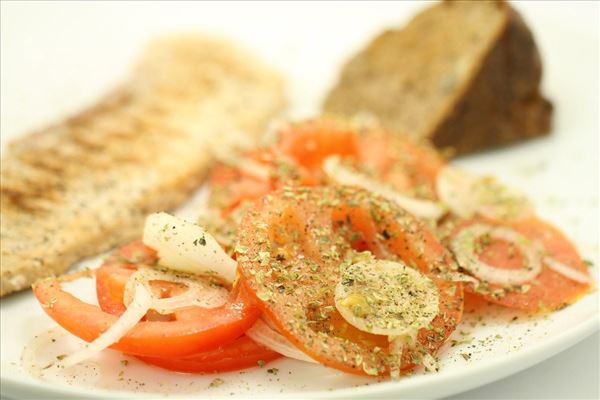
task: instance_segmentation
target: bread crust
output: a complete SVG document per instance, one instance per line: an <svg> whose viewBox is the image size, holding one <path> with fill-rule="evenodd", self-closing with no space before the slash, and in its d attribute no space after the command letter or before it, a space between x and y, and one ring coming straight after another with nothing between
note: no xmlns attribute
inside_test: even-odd
<svg viewBox="0 0 600 400"><path fill-rule="evenodd" d="M9 145L1 166L1 218L0 222L1 272L0 296L29 287L36 280L64 272L73 263L140 236L146 214L177 207L201 184L213 160L212 148L219 145L221 150L252 139L285 104L282 79L278 75L246 52L225 41L197 35L189 34L159 39L151 44L128 80L94 106L62 122L16 140Z"/></svg>
<svg viewBox="0 0 600 400"><path fill-rule="evenodd" d="M553 104L542 96L539 89L542 75L542 65L539 53L530 30L516 11L506 5L507 16L505 27L483 60L481 67L446 117L432 131L428 136L438 148L451 148L455 154L464 154L510 144L550 133Z"/></svg>

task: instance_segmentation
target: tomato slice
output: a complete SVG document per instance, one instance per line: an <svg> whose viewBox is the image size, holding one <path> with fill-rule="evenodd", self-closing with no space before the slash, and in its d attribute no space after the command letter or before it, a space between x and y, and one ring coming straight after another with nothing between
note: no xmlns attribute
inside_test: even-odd
<svg viewBox="0 0 600 400"><path fill-rule="evenodd" d="M406 136L394 134L376 126L364 127L329 118L322 118L289 125L278 132L274 146L253 151L244 156L272 169L274 173L268 180L249 175L243 169L226 165L219 165L213 169L210 180L211 192L211 205L222 211L224 216L228 215L245 200L254 200L286 184L294 183L309 186L325 184L326 180L322 167L323 161L328 157L336 155L342 157L359 172L372 174L383 183L389 184L403 193L419 198L435 200L435 180L445 162L429 144L414 141Z"/></svg>
<svg viewBox="0 0 600 400"><path fill-rule="evenodd" d="M331 119L319 119L297 124L292 124L279 132L279 141L276 148L283 153L311 171L320 170L323 162L326 158L332 155L349 156L356 156L359 151L359 145L357 132L350 127Z"/></svg>
<svg viewBox="0 0 600 400"><path fill-rule="evenodd" d="M239 286L233 289L229 302L220 307L212 308L190 307L174 313L170 321L154 321L148 318L139 323L110 348L134 355L156 357L181 357L209 350L237 339L260 317L260 311L251 297L243 287ZM98 288L100 302L106 312L96 306L83 302L62 289L58 279L48 279L37 283L33 289L36 297L48 315L69 332L89 342L93 340L119 319L115 314L123 312L122 295L116 288L120 285L123 290L126 275L132 272L133 265L127 262L118 268L114 262L119 257L111 259L111 264L100 270L101 283ZM114 277L114 280L106 280L106 276ZM145 249L138 247L144 253ZM133 249L138 245L127 248Z"/></svg>
<svg viewBox="0 0 600 400"><path fill-rule="evenodd" d="M274 189L274 182L270 179L262 179L259 177L248 174L241 168L221 163L216 165L213 169L209 178L209 184L211 188L210 199L210 206L215 207L221 211L224 217L229 214L245 200L257 198ZM267 150L260 150L243 155L258 164L270 168L272 164L272 158Z"/></svg>
<svg viewBox="0 0 600 400"><path fill-rule="evenodd" d="M404 135L395 134L377 126L362 126L328 118L322 118L291 125L279 133L279 141L275 146L275 153L282 153L294 160L299 166L307 169L318 178L314 184L323 183L322 163L328 157L336 155L352 161L357 170L373 173L383 182L390 184L402 192L411 192L417 197L435 199L435 179L445 162L431 146L424 142L419 143Z"/></svg>
<svg viewBox="0 0 600 400"><path fill-rule="evenodd" d="M418 198L432 200L437 200L436 187L436 177L446 163L432 146L425 142L418 142L405 135L396 134L380 129L374 129L360 135L360 151L357 157L357 166L367 166L381 182L389 184L400 192Z"/></svg>
<svg viewBox="0 0 600 400"><path fill-rule="evenodd" d="M153 357L137 356L143 361L149 364L178 372L193 373L201 373L222 372L247 368L255 366L260 362L268 362L280 357L281 355L257 343L244 335L231 342L220 345L215 348L184 357ZM154 252L139 242L135 242L120 249L101 266L96 272L96 284L99 306L105 311L112 314L119 315L124 312L126 308L122 301L127 281L134 271L135 262L148 263L153 261ZM158 283L163 292L169 292L174 286L166 283ZM138 255L135 259L131 260L130 253Z"/></svg>
<svg viewBox="0 0 600 400"><path fill-rule="evenodd" d="M96 272L96 291L99 305L102 310L108 313L116 315L121 315L126 309L123 300L123 294L128 280L135 270L124 268L109 264L103 264Z"/></svg>
<svg viewBox="0 0 600 400"><path fill-rule="evenodd" d="M550 311L560 309L576 301L590 290L591 285L582 283L572 280L550 268L543 262L542 270L534 279L521 285L510 287L490 283L482 287L476 287L472 284L466 285L466 290L489 301L506 307L519 309L530 312ZM545 255L551 257L568 266L590 277L589 270L584 263L572 243L555 227L537 218L533 217L525 220L516 221L494 221L487 219L479 218L458 222L452 231L451 239L463 229L474 224L481 223L494 226L501 226L513 229L527 238L542 245ZM479 258L496 268L505 269L513 269L522 268L523 258L518 250L508 242L491 239L480 249Z"/></svg>
<svg viewBox="0 0 600 400"><path fill-rule="evenodd" d="M349 372L363 374L376 370L380 374L388 368L388 337L360 331L346 322L336 310L333 295L334 289L340 278L340 264L357 253L353 246L361 250L368 249L380 258L399 259L425 273L437 286L440 298L439 313L431 323L431 329L420 329L417 339L421 347L431 354L435 353L461 320L463 299L462 284L445 281L438 277L452 262L451 256L426 226L395 205L363 190L345 187L317 187L313 188L290 188L275 192L267 196L244 216L239 234L239 245L236 249L239 268L246 286L256 297L262 310L288 339L307 354L325 365ZM403 354L402 369L412 369L418 361L418 352L406 349Z"/></svg>
<svg viewBox="0 0 600 400"><path fill-rule="evenodd" d="M123 300L126 284L132 274L141 266L151 266L157 263L156 251L146 246L140 241L135 241L118 249L95 271L96 279L96 292L99 305L102 310L108 313L116 315L121 315L126 309ZM180 293L184 288L177 284L170 282L153 282L150 284L160 297L169 297ZM175 312L174 316L184 320L187 310ZM146 318L152 319L158 316L150 311ZM162 320L169 320L163 316Z"/></svg>
<svg viewBox="0 0 600 400"><path fill-rule="evenodd" d="M232 342L204 352L183 358L179 358L169 357L165 358L137 357L146 363L177 372L194 373L209 373L222 372L243 369L253 367L267 363L280 357L281 355L269 349L258 344L245 335Z"/></svg>

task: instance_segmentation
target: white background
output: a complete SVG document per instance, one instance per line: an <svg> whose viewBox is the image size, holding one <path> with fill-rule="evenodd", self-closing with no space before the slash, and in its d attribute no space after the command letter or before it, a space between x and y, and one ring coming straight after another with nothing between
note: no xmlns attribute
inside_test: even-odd
<svg viewBox="0 0 600 400"><path fill-rule="evenodd" d="M121 78L144 42L157 33L193 29L225 35L241 42L285 73L288 78L293 114L299 116L309 115L316 111L322 95L333 82L340 63L385 26L396 26L407 20L423 3L357 2L298 3L294 2L234 3L33 3L3 3L1 7L1 134L3 143L9 138L59 119L91 102ZM537 200L542 215L561 226L577 243L587 258L598 259L598 3L555 2L521 2L514 5L524 15L535 35L544 59L544 89L556 106L555 127L552 138L462 161L465 166L495 173L510 180ZM598 335L596 334L564 353L517 375L456 397L463 398L598 398ZM542 165L545 171L536 171Z"/></svg>

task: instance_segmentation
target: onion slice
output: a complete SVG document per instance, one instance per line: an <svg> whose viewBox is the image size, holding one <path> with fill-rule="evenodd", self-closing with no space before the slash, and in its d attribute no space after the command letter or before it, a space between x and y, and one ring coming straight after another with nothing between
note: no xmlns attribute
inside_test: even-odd
<svg viewBox="0 0 600 400"><path fill-rule="evenodd" d="M156 250L159 258L159 264L171 269L183 272L199 274L208 273L216 274L227 282L232 283L236 276L237 262L227 255L212 235L205 231L202 227L165 213L155 213L147 217L144 230L143 243Z"/></svg>
<svg viewBox="0 0 600 400"><path fill-rule="evenodd" d="M441 275L441 277L445 280L451 281L454 282L460 282L478 284L481 282L476 278L472 276L465 274L464 274L460 272L452 271Z"/></svg>
<svg viewBox="0 0 600 400"><path fill-rule="evenodd" d="M233 167L237 167L240 171L249 176L258 180L269 180L272 176L273 169L269 166L261 163L253 159L237 154L234 152L228 152L226 153L220 152L217 154L217 158L220 162Z"/></svg>
<svg viewBox="0 0 600 400"><path fill-rule="evenodd" d="M52 366L55 368L67 368L93 357L94 356L118 341L124 336L143 318L152 305L152 296L149 290L142 284L136 285L133 299L131 303L117 321L108 329L94 340L86 345L86 347L76 352L69 355Z"/></svg>
<svg viewBox="0 0 600 400"><path fill-rule="evenodd" d="M422 355L422 364L426 371L431 372L437 372L439 369L439 364L435 357L430 354L426 352Z"/></svg>
<svg viewBox="0 0 600 400"><path fill-rule="evenodd" d="M436 179L436 191L443 203L449 207L452 212L462 218L470 218L477 214L492 219L521 219L533 214L533 206L523 194L499 182L494 178L489 176L477 177L471 175L454 167L446 166L441 170Z"/></svg>
<svg viewBox="0 0 600 400"><path fill-rule="evenodd" d="M330 156L323 161L323 170L330 179L340 184L344 185L360 187L396 203L409 212L417 217L436 220L445 214L446 210L441 204L431 201L419 199L403 195L360 173L351 170L343 165L339 156Z"/></svg>
<svg viewBox="0 0 600 400"><path fill-rule="evenodd" d="M334 290L335 307L347 323L362 331L379 335L384 335L396 337L413 337L418 329L429 325L439 312L439 292L433 281L416 269L410 267L401 261L372 260L355 263L343 268L341 276Z"/></svg>
<svg viewBox="0 0 600 400"><path fill-rule="evenodd" d="M130 276L125 288L123 301L127 306L126 310L112 326L82 349L53 364L52 368L68 368L80 363L94 356L118 341L130 331L146 314L152 308L162 314L168 314L185 307L196 306L207 308L218 307L226 303L229 292L224 288L212 285L200 278L185 277L171 273L144 268L140 268ZM159 298L153 295L149 282L156 280L183 283L188 287L186 291L179 295L166 298Z"/></svg>
<svg viewBox="0 0 600 400"><path fill-rule="evenodd" d="M532 280L542 271L541 248L537 244L514 230L506 227L501 227L484 224L473 224L461 230L452 241L451 248L460 266L469 271L481 280L506 286L521 284ZM510 242L517 246L523 255L527 268L518 269L507 269L497 268L482 261L476 251L476 240L483 235L488 235L492 238L496 238Z"/></svg>
<svg viewBox="0 0 600 400"><path fill-rule="evenodd" d="M521 284L533 280L542 271L542 263L549 268L571 280L583 284L593 284L593 279L586 274L549 256L542 257L543 249L538 243L530 240L514 230L507 227L496 227L485 224L475 224L461 230L452 241L451 248L457 259L459 265L472 273L479 278L488 282L507 286ZM480 260L475 251L475 243L478 238L486 234L493 238L505 240L517 246L525 258L528 268L519 270L496 268ZM470 281L457 276L462 281Z"/></svg>
<svg viewBox="0 0 600 400"><path fill-rule="evenodd" d="M237 163L237 167L245 174L255 179L260 180L267 181L271 179L272 173L272 168L271 168L252 159L248 158L241 158Z"/></svg>
<svg viewBox="0 0 600 400"><path fill-rule="evenodd" d="M268 326L266 322L259 318L256 323L251 328L246 331L246 335L256 342L278 353L290 358L313 363L317 363L316 361L301 351L297 348L283 336Z"/></svg>
<svg viewBox="0 0 600 400"><path fill-rule="evenodd" d="M151 308L161 314L169 314L184 307L195 306L206 308L215 308L221 306L227 302L229 293L225 288L213 285L206 281L201 277L190 277L178 275L170 272L160 271L148 268L141 268L133 273L126 284L124 294L124 304L129 304L132 298L132 294L137 285L143 285L152 293L151 288L149 285L150 281L165 281L177 283L181 283L187 286L187 290L180 294L172 297L162 298L153 297Z"/></svg>
<svg viewBox="0 0 600 400"><path fill-rule="evenodd" d="M389 354L391 358L390 376L392 380L398 380L400 376L402 361L402 356L404 349L405 345L409 345L411 341L411 337L416 336L416 332L412 335L408 336L405 335L401 336L388 336L389 346Z"/></svg>
<svg viewBox="0 0 600 400"><path fill-rule="evenodd" d="M589 276L559 261L552 257L546 256L544 258L544 262L547 267L564 276L570 279L579 283L593 285L593 279Z"/></svg>

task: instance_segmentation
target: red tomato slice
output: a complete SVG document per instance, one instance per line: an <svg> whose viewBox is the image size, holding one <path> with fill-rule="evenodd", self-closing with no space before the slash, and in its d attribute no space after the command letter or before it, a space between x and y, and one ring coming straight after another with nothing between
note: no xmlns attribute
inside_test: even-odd
<svg viewBox="0 0 600 400"><path fill-rule="evenodd" d="M209 179L209 183L211 188L210 205L217 208L222 212L223 216L227 216L231 211L240 205L244 200L257 198L274 189L274 183L269 180L265 180L246 174L242 169L232 166L224 164L218 164L213 169ZM246 156L254 160L261 156L253 153ZM262 162L268 168L271 164Z"/></svg>
<svg viewBox="0 0 600 400"><path fill-rule="evenodd" d="M576 301L590 290L590 285L577 282L549 268L545 263L541 272L536 278L525 284L510 288L495 284L490 284L486 287L475 290L472 284L466 285L466 290L491 302L512 308L533 312L550 311L560 309ZM505 222L493 221L479 218L458 223L453 231L453 235L457 234L461 229L476 223L510 227L528 238L541 244L547 255L589 276L589 271L571 242L555 227L539 219L535 218L514 222ZM483 247L479 255L483 261L498 268L509 269L521 268L523 260L519 251L508 243L503 241L494 240Z"/></svg>
<svg viewBox="0 0 600 400"><path fill-rule="evenodd" d="M137 241L126 245L115 251L95 273L96 277L96 291L99 305L102 310L111 314L118 315L122 314L126 309L123 299L126 284L132 274L141 266L151 266L157 262L156 252L152 249L146 246L141 241ZM150 283L157 295L162 298L176 295L183 291L184 287L176 283L160 281L154 281ZM187 310L180 310L173 314L174 319L185 319ZM161 320L171 320L150 311L146 318L151 320L155 317Z"/></svg>
<svg viewBox="0 0 600 400"><path fill-rule="evenodd" d="M177 358L171 357L165 358L137 357L146 363L177 372L194 373L210 373L230 371L254 367L260 364L267 363L282 356L281 355L256 343L248 337L244 335L231 343L197 354L182 358Z"/></svg>
<svg viewBox="0 0 600 400"><path fill-rule="evenodd" d="M335 155L354 160L358 169L366 169L374 173L383 182L391 184L401 191L413 191L418 197L435 198L435 178L445 162L431 146L425 143L418 143L407 137L387 131L379 127L362 127L333 119L322 118L293 125L279 133L279 142L275 147L275 153L280 152L296 161L301 167L305 167L315 176L322 179L322 163L327 157ZM313 184L319 184L318 180Z"/></svg>
<svg viewBox="0 0 600 400"><path fill-rule="evenodd" d="M158 259L156 251L149 247L145 246L141 240L137 240L123 246L113 253L107 258L107 262L114 263L118 263L125 267L137 268L140 264L147 265L152 265L156 263Z"/></svg>
<svg viewBox="0 0 600 400"><path fill-rule="evenodd" d="M348 126L344 126L336 121L327 119L321 119L297 124L293 124L279 133L279 142L276 146L277 149L311 171L320 170L323 162L326 158L332 155L349 156L356 156L359 152L359 145L357 132Z"/></svg>
<svg viewBox="0 0 600 400"><path fill-rule="evenodd" d="M278 132L277 142L270 148L261 149L248 154L247 157L266 166L271 166L275 172L269 181L262 180L244 173L242 169L224 165L216 166L211 176L211 204L222 211L225 217L244 200L256 199L285 184L296 183L306 186L314 186L327 183L321 167L324 160L328 157L336 155L354 162L354 166L359 171L372 173L383 183L388 183L400 191L416 197L432 200L436 199L435 188L435 179L445 162L429 144L416 142L406 136L397 135L377 127L361 127L333 119L323 118L290 125ZM287 173L278 169L282 162L286 167Z"/></svg>
<svg viewBox="0 0 600 400"><path fill-rule="evenodd" d="M243 287L235 287L229 302L220 307L209 309L198 307L191 307L174 313L171 321L141 321L120 340L110 347L128 354L153 357L181 357L205 351L236 340L256 321L260 313L253 300ZM48 279L35 284L33 290L38 300L48 315L69 332L89 342L93 340L112 325L118 318L115 314L122 312L122 300L116 301L119 297L110 285L99 285L100 301L110 313L102 311L99 307L85 303L60 288L60 281L56 279ZM118 267L108 265L99 275L104 283L110 282L102 278ZM122 267L122 274L115 274L115 282L124 282L123 277L127 275L128 268ZM101 287L110 288L106 290Z"/></svg>
<svg viewBox="0 0 600 400"><path fill-rule="evenodd" d="M336 310L333 297L334 288L340 279L340 263L354 253L353 244L359 250L368 249L381 258L400 259L420 270L432 279L438 288L440 299L439 313L431 323L431 329L420 329L417 339L421 347L431 354L435 353L461 320L463 299L462 284L441 280L437 274L452 263L451 256L426 226L395 205L362 190L345 187L287 188L268 195L245 215L240 228L237 258L246 287L255 295L263 312L290 341L309 355L325 365L349 372L363 374L376 371L381 375L388 367L388 337L361 332L346 322ZM403 355L402 369L407 370L413 368L417 362L417 352L406 349Z"/></svg>
<svg viewBox="0 0 600 400"><path fill-rule="evenodd" d="M446 163L432 146L424 142L418 143L407 136L403 136L382 130L372 130L360 136L360 151L357 157L358 165L368 166L373 170L380 181L391 185L400 192L411 194L415 197L433 200L437 199L436 190L436 177Z"/></svg>
<svg viewBox="0 0 600 400"><path fill-rule="evenodd" d="M119 315L123 313L126 309L123 300L123 295L127 281L135 270L115 266L108 264L103 264L96 272L96 291L99 305L102 310L110 314Z"/></svg>
<svg viewBox="0 0 600 400"><path fill-rule="evenodd" d="M256 366L259 361L266 363L280 357L280 354L262 346L244 335L231 342L203 352L180 358L176 357L170 357L162 358L137 356L143 361L149 364L178 372L195 373L201 373L221 372L247 368ZM121 248L96 271L96 283L99 305L106 312L117 315L122 314L126 308L123 302L125 286L134 269L129 268L135 264L123 264L122 261L132 261L129 255L134 252L137 256L136 260L148 263L152 261L154 252L143 244L136 242ZM165 293L177 289L176 285L163 282L157 284Z"/></svg>

